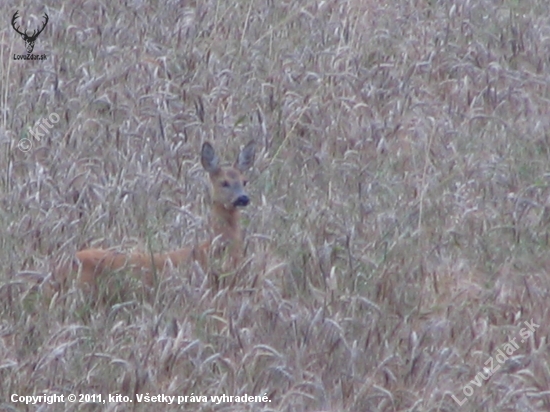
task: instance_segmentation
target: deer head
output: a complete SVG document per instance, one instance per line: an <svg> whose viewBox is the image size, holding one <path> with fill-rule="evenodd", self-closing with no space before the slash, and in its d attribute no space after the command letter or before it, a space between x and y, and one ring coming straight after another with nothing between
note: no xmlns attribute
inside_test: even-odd
<svg viewBox="0 0 550 412"><path fill-rule="evenodd" d="M43 31L47 24L49 19L47 13L44 14L45 20L43 24L42 28L37 31L35 29L32 35L27 35L26 31L24 32L19 31L19 26L16 27L16 21L18 17L18 10L13 16L12 21L12 26L17 33L21 35L26 45L26 49L28 54L32 53L34 48L34 44L39 34Z"/></svg>
<svg viewBox="0 0 550 412"><path fill-rule="evenodd" d="M255 143L251 140L240 153L232 167L224 167L220 166L220 161L212 145L206 141L203 145L201 152L201 163L203 167L209 174L213 189L213 202L223 207L228 210L233 210L238 207L243 207L247 206L249 202L249 198L244 188L248 180L242 175L253 165L255 154Z"/></svg>

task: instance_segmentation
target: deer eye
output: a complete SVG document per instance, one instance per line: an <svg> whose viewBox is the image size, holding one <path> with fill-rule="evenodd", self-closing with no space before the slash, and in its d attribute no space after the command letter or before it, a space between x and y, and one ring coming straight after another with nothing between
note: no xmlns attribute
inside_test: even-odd
<svg viewBox="0 0 550 412"><path fill-rule="evenodd" d="M223 181L222 183L222 187L226 187L226 188L230 186L229 182L227 181Z"/></svg>
<svg viewBox="0 0 550 412"><path fill-rule="evenodd" d="M248 180L243 180L242 184L244 185L242 186L246 186L248 182Z"/></svg>

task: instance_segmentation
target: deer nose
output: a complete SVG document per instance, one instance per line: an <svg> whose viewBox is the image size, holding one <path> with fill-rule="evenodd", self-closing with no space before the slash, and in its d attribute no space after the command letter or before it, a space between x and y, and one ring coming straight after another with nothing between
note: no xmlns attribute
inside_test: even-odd
<svg viewBox="0 0 550 412"><path fill-rule="evenodd" d="M249 201L249 197L246 195L241 195L234 201L233 205L237 207L243 207L248 205Z"/></svg>

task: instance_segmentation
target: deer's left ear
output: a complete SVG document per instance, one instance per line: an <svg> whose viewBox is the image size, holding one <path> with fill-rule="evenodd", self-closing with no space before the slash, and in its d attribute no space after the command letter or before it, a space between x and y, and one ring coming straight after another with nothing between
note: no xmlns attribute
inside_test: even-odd
<svg viewBox="0 0 550 412"><path fill-rule="evenodd" d="M251 140L240 152L234 166L236 168L240 171L243 172L249 169L253 165L255 156L255 141Z"/></svg>

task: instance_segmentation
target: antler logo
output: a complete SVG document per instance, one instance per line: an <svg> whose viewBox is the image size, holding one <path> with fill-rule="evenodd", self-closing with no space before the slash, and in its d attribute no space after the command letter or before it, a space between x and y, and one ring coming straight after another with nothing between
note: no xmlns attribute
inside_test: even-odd
<svg viewBox="0 0 550 412"><path fill-rule="evenodd" d="M16 21L18 17L18 10L13 16L12 21L12 26L17 33L21 35L26 45L26 49L29 54L33 52L35 42L40 33L43 31L47 24L49 19L47 14L44 13L45 20L41 29L37 31L35 29L32 35L27 35L26 31L24 32L19 31L19 27L20 26L16 27Z"/></svg>

